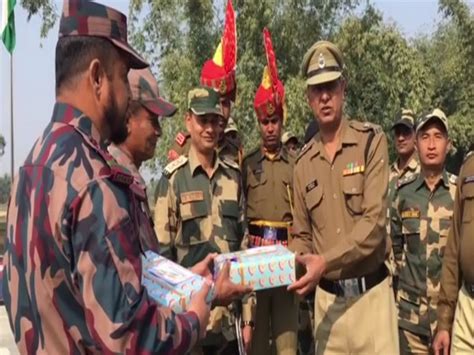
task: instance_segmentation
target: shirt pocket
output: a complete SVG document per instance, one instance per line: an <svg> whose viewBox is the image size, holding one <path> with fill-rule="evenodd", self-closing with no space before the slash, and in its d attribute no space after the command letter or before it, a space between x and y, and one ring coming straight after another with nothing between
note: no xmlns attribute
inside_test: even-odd
<svg viewBox="0 0 474 355"><path fill-rule="evenodd" d="M242 222L239 220L240 216L240 211L239 202L232 200L222 200L221 203L222 223L223 229L223 234L217 237L222 237L228 244L230 252L236 251L240 249L240 245L243 235Z"/></svg>
<svg viewBox="0 0 474 355"><path fill-rule="evenodd" d="M404 246L407 253L414 254L418 254L420 251L420 217L408 217L402 219L402 232L404 240Z"/></svg>
<svg viewBox="0 0 474 355"><path fill-rule="evenodd" d="M181 220L182 222L181 229L181 240L177 240L177 244L188 245L192 245L202 243L207 241L202 239L201 230L201 226L202 222L208 215L208 207L206 201L191 201L193 202L180 203L179 207Z"/></svg>
<svg viewBox="0 0 474 355"><path fill-rule="evenodd" d="M320 230L324 228L326 224L326 219L325 212L323 208L323 195L324 197L322 186L318 185L308 192L306 194L304 198L307 210L311 217L313 224Z"/></svg>
<svg viewBox="0 0 474 355"><path fill-rule="evenodd" d="M265 194L264 187L267 181L265 174L262 172L255 175L252 171L248 176L248 187L247 196L250 196L252 201L256 203L261 202L265 198Z"/></svg>
<svg viewBox="0 0 474 355"><path fill-rule="evenodd" d="M462 186L463 211L462 220L463 223L470 224L474 223L474 182L466 183Z"/></svg>
<svg viewBox="0 0 474 355"><path fill-rule="evenodd" d="M361 215L363 211L362 210L363 197L364 179L364 174L352 174L354 175L344 176L343 179L343 190L345 201L347 208L351 215Z"/></svg>

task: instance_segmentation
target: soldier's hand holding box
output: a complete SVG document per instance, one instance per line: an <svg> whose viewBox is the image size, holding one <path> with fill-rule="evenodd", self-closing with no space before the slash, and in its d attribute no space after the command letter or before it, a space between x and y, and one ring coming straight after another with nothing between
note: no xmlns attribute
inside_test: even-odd
<svg viewBox="0 0 474 355"><path fill-rule="evenodd" d="M217 275L228 261L231 263L230 274L231 281L237 284L251 285L255 291L290 285L295 281L295 255L286 248L280 245L272 245L274 246L257 247L246 250L233 253L221 254L214 259L214 274Z"/></svg>
<svg viewBox="0 0 474 355"><path fill-rule="evenodd" d="M147 290L150 297L163 306L171 308L175 312L180 313L186 310L194 294L200 290L205 282L209 282L204 278L177 264L151 251L147 251L142 258L142 265L143 269L142 278L142 284ZM206 299L207 303L211 304L215 295L213 284Z"/></svg>

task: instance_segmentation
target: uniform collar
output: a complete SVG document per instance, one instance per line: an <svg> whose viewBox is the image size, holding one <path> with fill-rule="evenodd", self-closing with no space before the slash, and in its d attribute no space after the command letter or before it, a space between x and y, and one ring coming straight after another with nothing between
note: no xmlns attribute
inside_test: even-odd
<svg viewBox="0 0 474 355"><path fill-rule="evenodd" d="M341 150L343 146L348 145L355 145L359 143L353 129L350 128L348 119L345 117L343 117L341 123L341 129L340 133L341 139L337 151ZM313 144L311 157L314 157L320 154L324 151L323 145L320 132L318 132L314 138L314 142Z"/></svg>
<svg viewBox="0 0 474 355"><path fill-rule="evenodd" d="M191 174L194 176L196 172L196 171L200 167L203 172L202 166L198 159L195 149L192 144L191 144L188 156L189 165L191 170ZM219 166L223 166L224 164L222 160L219 157L216 150L215 151L214 156L215 156L213 168L213 175Z"/></svg>
<svg viewBox="0 0 474 355"><path fill-rule="evenodd" d="M106 151L106 143L104 139L102 139L98 130L93 123L92 120L78 109L66 103L56 102L54 108L52 118L52 122L63 123L72 126L81 133L84 138L94 146L99 148L104 151Z"/></svg>
<svg viewBox="0 0 474 355"><path fill-rule="evenodd" d="M266 150L262 144L260 148L258 160L260 162L264 160L265 159L270 161L274 161L283 160L288 163L288 152L287 148L283 145L281 144L279 149L272 159L267 155Z"/></svg>
<svg viewBox="0 0 474 355"><path fill-rule="evenodd" d="M449 177L447 172L445 168L443 171L441 175L441 177L436 186L435 190L441 185L442 185L447 189L449 189ZM420 190L419 189L424 186L427 186L425 180L424 175L421 171L418 175L416 182L416 190Z"/></svg>
<svg viewBox="0 0 474 355"><path fill-rule="evenodd" d="M414 152L407 165L402 171L398 169L398 164L399 158L397 158L395 162L392 164L391 169L392 171L398 173L396 174L400 174L403 171L410 171L414 172L416 171L419 164L418 159L416 152Z"/></svg>

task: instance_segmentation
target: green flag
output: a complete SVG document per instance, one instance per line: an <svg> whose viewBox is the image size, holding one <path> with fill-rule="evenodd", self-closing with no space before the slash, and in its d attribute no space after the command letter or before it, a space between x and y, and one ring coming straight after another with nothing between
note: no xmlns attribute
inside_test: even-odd
<svg viewBox="0 0 474 355"><path fill-rule="evenodd" d="M2 15L0 25L0 31L2 38L3 43L10 54L13 52L16 43L15 34L14 11L14 7L16 3L16 0L2 0Z"/></svg>

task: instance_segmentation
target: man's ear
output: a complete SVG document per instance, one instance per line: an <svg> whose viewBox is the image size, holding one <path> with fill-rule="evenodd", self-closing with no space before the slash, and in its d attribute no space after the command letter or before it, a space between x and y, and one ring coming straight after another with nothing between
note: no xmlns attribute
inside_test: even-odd
<svg viewBox="0 0 474 355"><path fill-rule="evenodd" d="M103 88L105 73L104 67L98 58L94 58L90 63L87 72L88 79L90 84L93 89L94 95L99 98L103 93Z"/></svg>
<svg viewBox="0 0 474 355"><path fill-rule="evenodd" d="M192 113L189 111L187 111L184 117L185 125L188 132L190 132L191 125Z"/></svg>

